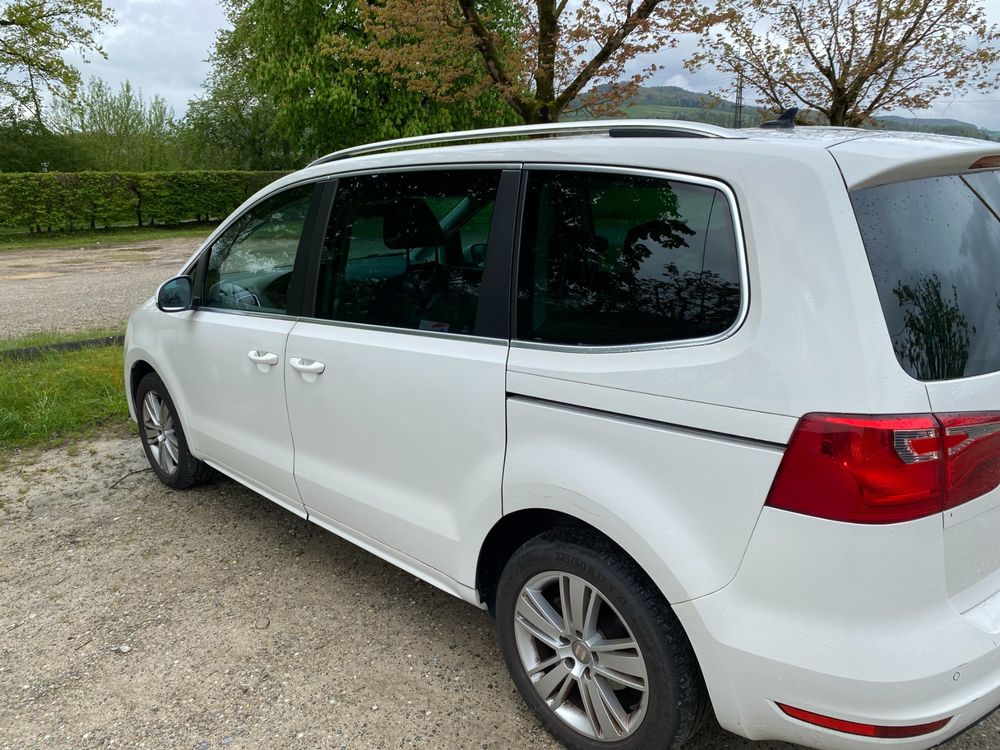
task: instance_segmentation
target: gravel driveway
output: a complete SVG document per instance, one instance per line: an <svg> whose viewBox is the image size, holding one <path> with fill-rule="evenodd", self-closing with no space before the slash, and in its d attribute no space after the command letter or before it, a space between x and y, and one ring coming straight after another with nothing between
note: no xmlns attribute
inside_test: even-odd
<svg viewBox="0 0 1000 750"><path fill-rule="evenodd" d="M134 436L120 430L42 453L0 454L0 748L244 748L555 748L517 696L503 667L489 617L223 478L188 492L171 491L153 479ZM181 265L199 243L195 239L141 243L72 256L61 250L0 253L0 336L55 329L71 330L118 323ZM711 724L689 747L695 750L788 750L788 745L746 743ZM1000 748L1000 713L945 746L949 750Z"/></svg>
<svg viewBox="0 0 1000 750"><path fill-rule="evenodd" d="M110 244L95 248L0 251L0 339L14 336L47 331L77 331L100 327L113 327L123 323L136 307L154 294L160 283L172 276L200 245L202 240L186 238Z"/></svg>
<svg viewBox="0 0 1000 750"><path fill-rule="evenodd" d="M149 472L135 436L114 432L78 445L31 456L10 456L0 476L0 686L0 748L302 748L556 748L519 700L503 667L489 616L222 478L192 491L168 491ZM751 747L714 726L693 744L694 749Z"/></svg>

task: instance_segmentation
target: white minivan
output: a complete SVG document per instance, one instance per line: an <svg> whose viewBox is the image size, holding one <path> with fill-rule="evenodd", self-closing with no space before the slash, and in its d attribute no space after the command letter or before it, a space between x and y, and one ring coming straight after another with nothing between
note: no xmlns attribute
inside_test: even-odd
<svg viewBox="0 0 1000 750"><path fill-rule="evenodd" d="M131 316L126 337L126 380L130 407L149 461L163 483L181 489L206 478L211 468L496 617L499 641L514 683L544 725L569 748L676 748L696 732L711 707L723 728L752 739L779 739L817 748L930 748L978 721L1000 703L1000 143L836 128L779 128L733 131L691 123L634 120L524 127L405 139L335 153L257 193L219 227L181 272Z"/></svg>

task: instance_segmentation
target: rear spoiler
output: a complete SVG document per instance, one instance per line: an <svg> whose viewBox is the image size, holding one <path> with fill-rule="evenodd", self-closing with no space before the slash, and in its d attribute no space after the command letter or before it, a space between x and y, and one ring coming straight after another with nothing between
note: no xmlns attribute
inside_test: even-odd
<svg viewBox="0 0 1000 750"><path fill-rule="evenodd" d="M830 146L829 150L835 159L850 190L916 179L962 173L975 170L1000 168L1000 144L972 139L914 133L876 132Z"/></svg>

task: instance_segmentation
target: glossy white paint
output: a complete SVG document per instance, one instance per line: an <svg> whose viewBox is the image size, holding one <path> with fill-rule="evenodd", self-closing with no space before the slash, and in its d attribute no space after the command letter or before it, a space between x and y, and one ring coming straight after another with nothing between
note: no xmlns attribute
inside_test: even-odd
<svg viewBox="0 0 1000 750"><path fill-rule="evenodd" d="M735 580L721 591L674 607L696 648L718 718L725 728L753 739L781 739L819 748L869 748L874 741L808 727L777 712L773 700L855 722L914 725L952 716L956 719L941 731L914 740L885 743L904 748L930 748L983 716L1000 703L1000 620L985 628L986 618L957 612L949 602L945 572L945 553L940 516L890 526L866 526L831 522L765 507Z"/></svg>
<svg viewBox="0 0 1000 750"><path fill-rule="evenodd" d="M735 575L781 457L781 449L707 434L701 434L582 410L512 398L508 402L508 446L504 482L504 513L538 507L563 512L599 529L626 550L654 580L672 604L702 596L725 586Z"/></svg>
<svg viewBox="0 0 1000 750"><path fill-rule="evenodd" d="M293 475L293 451L285 401L285 367L259 364L251 359L252 353L273 354L283 361L286 339L295 321L265 316L214 311L207 309L171 314L162 313L153 306L144 306L132 316L129 328L136 341L129 349L127 367L141 355L134 347L141 346L147 355L141 358L153 365L177 404L190 448L195 455L271 496L277 502L299 514L304 514Z"/></svg>
<svg viewBox="0 0 1000 750"><path fill-rule="evenodd" d="M476 563L482 539L501 514L500 491L505 446L504 383L507 345L501 342L300 321L289 336L287 355L324 363L326 369L307 383L308 374L288 369L287 404L295 445L295 475L308 511L332 519L453 578L467 586L474 586Z"/></svg>
<svg viewBox="0 0 1000 750"><path fill-rule="evenodd" d="M719 721L730 730L755 739L783 739L818 748L868 747L878 743L808 726L779 713L774 701L862 723L916 724L954 715L951 724L931 736L888 743L901 748L929 748L1000 704L1000 490L947 514L887 527L838 524L762 507L783 449L799 417L807 412L898 413L1000 409L1000 374L925 385L907 376L896 362L846 187L952 170L987 147L973 142L889 136L847 129L808 129L785 132L747 131L738 139L554 139L435 148L345 159L309 168L276 183L244 204L298 181L362 172L477 162L653 170L714 180L731 195L742 231L749 296L742 325L718 342L627 351L576 350L268 316L200 312L166 315L148 304L134 314L127 335L126 374L138 360L150 364L167 383L197 455L270 498L444 590L477 604L476 566L483 540L504 514L537 509L560 511L602 530L637 561L672 602L697 652Z"/></svg>

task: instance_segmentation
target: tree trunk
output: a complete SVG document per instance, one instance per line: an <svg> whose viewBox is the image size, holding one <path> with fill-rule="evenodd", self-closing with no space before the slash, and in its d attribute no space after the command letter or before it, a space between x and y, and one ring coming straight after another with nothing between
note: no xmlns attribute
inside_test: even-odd
<svg viewBox="0 0 1000 750"><path fill-rule="evenodd" d="M848 120L848 112L850 108L849 103L843 99L835 97L830 108L829 115L830 125L841 127L849 125Z"/></svg>

